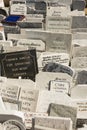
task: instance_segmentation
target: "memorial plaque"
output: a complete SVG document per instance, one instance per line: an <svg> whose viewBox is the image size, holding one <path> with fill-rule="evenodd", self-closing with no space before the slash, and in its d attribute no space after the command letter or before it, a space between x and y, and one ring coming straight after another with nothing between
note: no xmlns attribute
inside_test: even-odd
<svg viewBox="0 0 87 130"><path fill-rule="evenodd" d="M41 14L45 15L46 13L46 1L28 1L26 2L28 6L26 7L28 7L27 10L27 14L32 14L30 13L35 14Z"/></svg>
<svg viewBox="0 0 87 130"><path fill-rule="evenodd" d="M19 0L11 0L10 5L10 14L17 15L26 15L27 11L26 2L26 0L21 0L23 1Z"/></svg>
<svg viewBox="0 0 87 130"><path fill-rule="evenodd" d="M38 95L39 91L37 90L31 90L27 88L22 88L20 92L19 98L20 99L18 100L22 102L21 107L21 111L24 112L31 112L29 111L34 112L36 111L36 107L38 98Z"/></svg>
<svg viewBox="0 0 87 130"><path fill-rule="evenodd" d="M25 46L29 48L34 48L38 51L42 51L41 52L45 51L45 44L42 40L32 39L20 39L19 41L18 39L17 46L24 47Z"/></svg>
<svg viewBox="0 0 87 130"><path fill-rule="evenodd" d="M53 102L50 106L49 111L49 115L52 116L62 117L71 118L71 119L73 123L73 128L76 128L76 124L77 112L77 108L76 107L66 106L67 105L53 104Z"/></svg>
<svg viewBox="0 0 87 130"><path fill-rule="evenodd" d="M87 125L87 99L83 98L85 99L78 98L80 99L76 99L72 100L72 101L73 104L71 104L77 107L77 127L81 126L86 123Z"/></svg>
<svg viewBox="0 0 87 130"><path fill-rule="evenodd" d="M9 86L5 84L2 84L2 87L1 96L5 98L11 99L18 100L18 97L20 88L18 86L12 85L14 86L10 85Z"/></svg>
<svg viewBox="0 0 87 130"><path fill-rule="evenodd" d="M67 53L65 52L70 53L71 52L71 48L72 34L70 33L63 33L65 32L61 33L55 33L51 32L53 33L49 33L48 37L46 39L46 49L47 51L56 52Z"/></svg>
<svg viewBox="0 0 87 130"><path fill-rule="evenodd" d="M72 9L75 10L81 11L85 9L86 4L85 0L73 0L72 5Z"/></svg>
<svg viewBox="0 0 87 130"><path fill-rule="evenodd" d="M71 76L73 77L75 73L73 69L68 66L66 66L61 64L55 63L51 63L51 62L47 64L46 64L44 68L43 69L44 72L53 72L58 73L56 72L62 73L66 73Z"/></svg>
<svg viewBox="0 0 87 130"><path fill-rule="evenodd" d="M64 31L62 32L66 31L64 32L70 32L71 28L71 18L69 17L60 17L56 16L58 17L52 16L49 17L48 15L46 18L46 30L57 32L61 31L59 32Z"/></svg>
<svg viewBox="0 0 87 130"><path fill-rule="evenodd" d="M0 57L1 61L0 59L1 65L2 70L1 68L2 77L3 76L5 76L9 78L16 78L20 77L22 78L35 80L35 76L38 72L37 62L36 55L36 51L34 48L33 50L29 50L16 52L6 53L0 54Z"/></svg>
<svg viewBox="0 0 87 130"><path fill-rule="evenodd" d="M73 16L72 19L72 29L77 28L86 28L87 27L86 18L85 16Z"/></svg>
<svg viewBox="0 0 87 130"><path fill-rule="evenodd" d="M41 117L37 116L39 117L35 117L35 119L33 120L35 124L34 129L35 130L71 130L72 128L72 122L70 118L64 118L60 117L62 118L58 117L43 117L45 116Z"/></svg>
<svg viewBox="0 0 87 130"><path fill-rule="evenodd" d="M47 9L47 16L53 16L58 17L59 16L64 17L69 14L68 13L70 13L70 6L63 5L59 5L55 6L51 5L52 6L48 6ZM65 11L66 13L64 13Z"/></svg>
<svg viewBox="0 0 87 130"><path fill-rule="evenodd" d="M44 68L46 64L51 63L59 63L63 65L67 65L68 67L69 63L69 54L65 53L55 53L51 52L53 53L47 52L49 53L45 52L43 53L41 53L40 57L38 59L38 65L39 69L43 69Z"/></svg>
<svg viewBox="0 0 87 130"><path fill-rule="evenodd" d="M69 92L70 87L70 83L66 81L65 82L63 81L54 80L50 81L50 90L53 91L60 92L68 94Z"/></svg>
<svg viewBox="0 0 87 130"><path fill-rule="evenodd" d="M42 22L43 18L43 15L41 14L27 14L26 17L26 21L35 21L33 20L37 21Z"/></svg>
<svg viewBox="0 0 87 130"><path fill-rule="evenodd" d="M87 119L79 119L81 118L77 119L77 128L80 128L77 130L87 130L87 127L82 127L85 126L87 123Z"/></svg>
<svg viewBox="0 0 87 130"><path fill-rule="evenodd" d="M83 70L79 72L78 73L76 81L77 84L87 84L87 71L85 70Z"/></svg>

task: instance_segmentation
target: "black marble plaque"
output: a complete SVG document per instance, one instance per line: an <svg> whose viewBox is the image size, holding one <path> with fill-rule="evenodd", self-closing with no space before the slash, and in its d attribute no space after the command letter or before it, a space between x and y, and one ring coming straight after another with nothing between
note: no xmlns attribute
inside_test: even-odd
<svg viewBox="0 0 87 130"><path fill-rule="evenodd" d="M35 80L35 76L38 72L37 61L36 54L36 50L34 49L30 50L28 50L15 52L7 53L0 54L1 70L1 74L2 76L6 76L8 78L16 78L20 77L24 79L28 79Z"/></svg>
<svg viewBox="0 0 87 130"><path fill-rule="evenodd" d="M76 124L78 129L79 128L80 128L84 126L84 124L87 124L87 118L82 119L78 118L77 120L77 124Z"/></svg>

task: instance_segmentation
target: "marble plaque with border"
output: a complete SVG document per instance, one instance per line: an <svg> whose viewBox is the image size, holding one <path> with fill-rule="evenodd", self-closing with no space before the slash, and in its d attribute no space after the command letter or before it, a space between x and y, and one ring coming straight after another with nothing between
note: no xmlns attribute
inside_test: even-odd
<svg viewBox="0 0 87 130"><path fill-rule="evenodd" d="M30 79L35 80L35 76L38 72L37 61L36 54L36 50L34 49L32 50L28 50L15 52L7 53L0 54L0 59L1 59L0 61L2 70L1 68L2 77L3 76L5 76L9 78L16 78L20 77L26 79Z"/></svg>

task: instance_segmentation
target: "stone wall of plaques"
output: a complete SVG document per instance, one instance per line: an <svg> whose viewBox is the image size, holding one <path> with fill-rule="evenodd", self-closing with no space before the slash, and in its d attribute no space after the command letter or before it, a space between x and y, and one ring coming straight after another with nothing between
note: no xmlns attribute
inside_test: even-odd
<svg viewBox="0 0 87 130"><path fill-rule="evenodd" d="M9 0L0 0L0 63L0 130L87 130L87 17L85 13L86 1L84 0Z"/></svg>

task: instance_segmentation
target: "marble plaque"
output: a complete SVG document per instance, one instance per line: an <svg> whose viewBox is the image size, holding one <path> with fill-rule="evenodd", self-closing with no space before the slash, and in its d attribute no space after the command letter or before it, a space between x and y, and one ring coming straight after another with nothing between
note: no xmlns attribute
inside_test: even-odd
<svg viewBox="0 0 87 130"><path fill-rule="evenodd" d="M21 89L19 97L19 101L21 101L22 102L21 107L21 111L24 112L35 112L36 111L36 107L38 98L38 90L32 90L28 89L28 86L27 88L23 88Z"/></svg>
<svg viewBox="0 0 87 130"><path fill-rule="evenodd" d="M65 53L48 53L50 52L46 53L48 52L44 53L46 52L42 53L41 54L38 59L38 66L40 70L44 68L47 64L56 63L62 64L63 65L67 65L68 67L69 63L69 54Z"/></svg>
<svg viewBox="0 0 87 130"><path fill-rule="evenodd" d="M46 46L44 42L42 40L32 39L20 39L19 41L18 39L17 46L27 46L29 48L34 48L38 51L42 51L41 52L45 51L45 47L46 49L45 45Z"/></svg>
<svg viewBox="0 0 87 130"><path fill-rule="evenodd" d="M11 99L18 100L19 93L20 89L20 87L15 85L8 85L5 83L3 84L2 85L1 91L1 95L4 99L5 98Z"/></svg>
<svg viewBox="0 0 87 130"><path fill-rule="evenodd" d="M72 120L71 122L70 118L66 118L54 117L35 117L33 121L35 122L34 129L39 130L71 130L72 126Z"/></svg>
<svg viewBox="0 0 87 130"><path fill-rule="evenodd" d="M77 107L77 118L80 119L87 119L87 99L83 98L85 99L78 98L80 99L73 99L72 102L73 104L71 105L75 105L73 106Z"/></svg>
<svg viewBox="0 0 87 130"><path fill-rule="evenodd" d="M10 5L10 14L15 15L26 15L27 11L26 2L26 0L21 0L23 1L19 0L11 0Z"/></svg>
<svg viewBox="0 0 87 130"><path fill-rule="evenodd" d="M34 49L32 50L19 51L17 52L5 53L1 54L0 57L1 60L0 60L2 68L2 76L5 76L9 78L16 78L20 77L22 78L26 78L30 79L35 80L35 76L38 72L37 63L36 54L36 50Z"/></svg>
<svg viewBox="0 0 87 130"><path fill-rule="evenodd" d="M64 5L54 6L51 5L47 7L47 16L52 16L59 17L57 16L61 17L59 16L64 17L67 15L68 15L69 12L70 14L70 10L69 6ZM64 12L66 11L66 15L65 14Z"/></svg>
<svg viewBox="0 0 87 130"><path fill-rule="evenodd" d="M48 63L48 65L47 63L43 69L44 72L53 72L57 73L57 72L61 73L65 73L73 77L75 73L75 71L71 68L69 66L61 65L63 64L53 63Z"/></svg>
<svg viewBox="0 0 87 130"><path fill-rule="evenodd" d="M87 129L87 125L86 127L82 127L85 126L87 123L87 119L77 119L77 126L78 130L86 130Z"/></svg>
<svg viewBox="0 0 87 130"><path fill-rule="evenodd" d="M56 104L50 104L49 111L49 115L51 116L62 117L71 118L71 119L73 123L73 128L76 128L77 112L77 108L76 107L72 107L64 105Z"/></svg>
<svg viewBox="0 0 87 130"><path fill-rule="evenodd" d="M43 15L41 14L27 14L26 17L26 21L28 21L34 19L39 20L37 21L42 21L43 17Z"/></svg>
<svg viewBox="0 0 87 130"><path fill-rule="evenodd" d="M48 51L59 52L63 53L61 52L65 53L63 52L67 53L65 52L70 53L71 49L71 48L72 34L70 33L66 33L62 32L64 33L49 33L49 34L46 40L46 50Z"/></svg>
<svg viewBox="0 0 87 130"><path fill-rule="evenodd" d="M86 17L84 16L73 16L72 19L72 29L79 28L86 28L87 26L86 21ZM79 23L79 21L80 21L80 22Z"/></svg>
<svg viewBox="0 0 87 130"><path fill-rule="evenodd" d="M49 87L51 92L52 91L60 92L68 94L69 92L70 87L70 83L68 82L60 81L56 80L52 80L51 82L50 80L50 87Z"/></svg>
<svg viewBox="0 0 87 130"><path fill-rule="evenodd" d="M87 84L87 71L85 70L83 70L79 72L78 73L76 81L77 84Z"/></svg>
<svg viewBox="0 0 87 130"><path fill-rule="evenodd" d="M83 11L84 10L86 5L86 1L84 0L73 0L72 3L72 9L74 10Z"/></svg>
<svg viewBox="0 0 87 130"><path fill-rule="evenodd" d="M63 31L69 32L71 28L71 18L69 17L59 17L51 16L47 16L46 19L46 30L50 31L59 32L59 31L62 32L60 31L65 32Z"/></svg>
<svg viewBox="0 0 87 130"><path fill-rule="evenodd" d="M30 13L35 14L42 14L45 18L46 12L46 6L47 2L45 1L40 1L42 0L38 1L27 1L27 14L32 14Z"/></svg>

